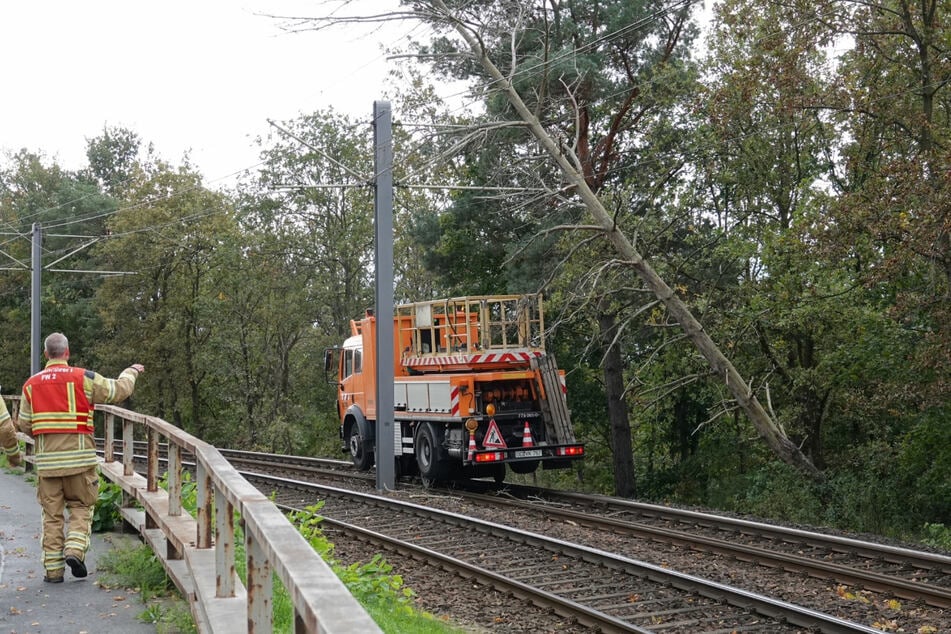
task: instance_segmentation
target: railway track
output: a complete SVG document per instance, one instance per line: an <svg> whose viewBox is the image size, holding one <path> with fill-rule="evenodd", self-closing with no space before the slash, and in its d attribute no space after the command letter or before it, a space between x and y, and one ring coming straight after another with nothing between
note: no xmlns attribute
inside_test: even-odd
<svg viewBox="0 0 951 634"><path fill-rule="evenodd" d="M522 534L546 520L562 526L579 528L568 539L583 549L606 543L605 535L620 536L620 540L612 540L610 550L629 562L641 558L634 552L628 553L625 543L642 545L646 541L694 551L719 554L751 566L769 566L781 580L783 575L793 576L786 586L794 586L797 578L805 575L880 593L884 597L903 597L910 605L935 607L926 618L926 623L940 623L951 602L951 557L799 530L618 499L517 486L496 487L487 483L473 482L475 490L425 491L427 505L453 510L464 504L467 514L492 519L504 516L509 524L523 517ZM249 452L222 451L248 479L273 477L278 474L299 482L293 486L304 486L303 482L348 482L347 486L367 490L376 481L372 475L356 473L347 462ZM366 540L374 539L380 547L406 553L421 559L429 556L422 553L411 554L414 547L437 551L408 539L403 546L383 539L401 540L399 536L372 528L372 512L356 518L336 518L327 511L339 528ZM853 615L852 620L877 626L875 632L885 628L878 618ZM798 630L774 630L761 624L754 628L760 631L801 631L819 626L797 624ZM403 495L422 495L422 488L400 485ZM527 591L517 585L504 591L519 594ZM635 591L626 596L641 598L643 594ZM924 632L943 631L929 626ZM556 575L545 583L556 583ZM506 573L489 570L494 576ZM468 572L486 583L479 574Z"/></svg>
<svg viewBox="0 0 951 634"><path fill-rule="evenodd" d="M605 632L669 632L674 633L762 631L777 632L872 632L876 630L802 607L602 551L499 524L429 507L346 489L246 472L243 476L286 509L300 509L323 501L320 513L326 522L389 550L395 550L520 597L564 617Z"/></svg>
<svg viewBox="0 0 951 634"><path fill-rule="evenodd" d="M943 555L741 519L620 499L524 487L511 487L501 493L485 494L463 491L456 494L476 504L494 504L533 513L543 512L548 516L590 528L728 556L794 573L800 573L914 601L921 601L936 608L951 609L951 557ZM507 499L501 496L515 496L520 499Z"/></svg>
<svg viewBox="0 0 951 634"><path fill-rule="evenodd" d="M468 484L475 490L453 489L452 496L470 501L477 507L512 509L573 523L589 528L728 556L792 573L800 573L913 601L921 601L936 608L951 609L951 557L876 543L741 519L602 496L510 485L503 488L484 482L473 482ZM345 462L329 463L320 459L293 457L288 463L282 456L265 454L264 463L259 454L232 453L228 459L253 468L257 465L272 467L292 477L309 480L314 476L344 477L372 481L372 477L347 471ZM334 465L333 472L327 473L327 465Z"/></svg>

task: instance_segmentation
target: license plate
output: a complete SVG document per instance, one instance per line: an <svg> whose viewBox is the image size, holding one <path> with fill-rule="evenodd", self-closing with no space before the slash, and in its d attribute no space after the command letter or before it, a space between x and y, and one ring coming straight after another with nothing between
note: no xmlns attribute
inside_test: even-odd
<svg viewBox="0 0 951 634"><path fill-rule="evenodd" d="M517 458L534 458L541 457L543 453L541 449L534 449L530 450L516 450L513 455Z"/></svg>

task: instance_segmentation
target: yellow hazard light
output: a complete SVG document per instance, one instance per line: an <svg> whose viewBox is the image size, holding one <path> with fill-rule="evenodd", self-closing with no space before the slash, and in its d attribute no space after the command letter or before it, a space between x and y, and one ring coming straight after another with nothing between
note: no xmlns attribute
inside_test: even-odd
<svg viewBox="0 0 951 634"><path fill-rule="evenodd" d="M496 412L496 408L495 408L494 404L490 403L486 405L485 411L488 416L494 416Z"/></svg>

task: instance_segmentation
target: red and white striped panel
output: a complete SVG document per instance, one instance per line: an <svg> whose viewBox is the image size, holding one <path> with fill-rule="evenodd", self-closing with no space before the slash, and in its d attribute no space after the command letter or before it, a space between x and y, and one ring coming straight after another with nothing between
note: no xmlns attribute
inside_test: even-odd
<svg viewBox="0 0 951 634"><path fill-rule="evenodd" d="M500 352L471 355L454 355L423 357L409 357L404 360L404 365L411 366L471 365L497 363L524 363L535 357L539 357L543 354L539 351L519 351L515 352Z"/></svg>
<svg viewBox="0 0 951 634"><path fill-rule="evenodd" d="M453 417L460 416L460 390L457 386L453 386L451 390L450 399L450 412Z"/></svg>

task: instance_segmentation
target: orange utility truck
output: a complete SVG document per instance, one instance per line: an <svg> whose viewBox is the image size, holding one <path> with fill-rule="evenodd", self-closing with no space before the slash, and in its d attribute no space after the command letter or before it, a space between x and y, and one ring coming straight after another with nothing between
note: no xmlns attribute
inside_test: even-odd
<svg viewBox="0 0 951 634"><path fill-rule="evenodd" d="M398 474L419 474L426 483L473 477L491 477L503 481L507 465L516 473L532 473L538 468L565 468L584 456L584 446L575 440L565 396L564 373L558 369L552 356L545 353L542 304L540 295L501 295L432 300L396 306L394 320L394 451ZM373 466L376 452L376 318L369 313L363 319L351 321L351 335L341 347L327 350L325 369L336 374L340 434L344 449L358 469L367 470Z"/></svg>

